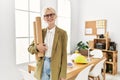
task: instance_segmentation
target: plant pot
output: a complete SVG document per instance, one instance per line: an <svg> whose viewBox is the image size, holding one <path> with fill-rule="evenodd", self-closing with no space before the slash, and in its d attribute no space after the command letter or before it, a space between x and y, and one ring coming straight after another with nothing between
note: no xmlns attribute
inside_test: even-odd
<svg viewBox="0 0 120 80"><path fill-rule="evenodd" d="M88 56L88 50L84 49L80 49L82 50L79 50L80 54L85 55L83 56ZM90 58L91 57L93 56L89 54Z"/></svg>
<svg viewBox="0 0 120 80"><path fill-rule="evenodd" d="M88 50L82 49L78 51L80 52L80 53L85 56L88 56Z"/></svg>

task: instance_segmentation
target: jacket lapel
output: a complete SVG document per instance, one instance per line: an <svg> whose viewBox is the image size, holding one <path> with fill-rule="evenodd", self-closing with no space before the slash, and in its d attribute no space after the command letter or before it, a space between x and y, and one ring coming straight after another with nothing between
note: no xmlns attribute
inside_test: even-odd
<svg viewBox="0 0 120 80"><path fill-rule="evenodd" d="M52 54L53 56L55 52L54 52L56 48L58 40L59 34L59 30L57 26L56 28L54 38L52 50Z"/></svg>
<svg viewBox="0 0 120 80"><path fill-rule="evenodd" d="M42 33L43 37L43 44L44 42L47 31L47 29L46 27L43 31L43 35Z"/></svg>

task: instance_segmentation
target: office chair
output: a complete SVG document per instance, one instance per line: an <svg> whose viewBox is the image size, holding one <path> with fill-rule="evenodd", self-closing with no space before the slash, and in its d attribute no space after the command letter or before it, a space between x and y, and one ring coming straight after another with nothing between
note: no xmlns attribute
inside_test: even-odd
<svg viewBox="0 0 120 80"><path fill-rule="evenodd" d="M91 65L90 65L84 69L80 72L79 73L75 79L76 80L88 80L88 75L90 70L93 65L92 63Z"/></svg>
<svg viewBox="0 0 120 80"><path fill-rule="evenodd" d="M36 80L34 76L26 71L25 71L21 69L18 70L21 72L21 73L23 77L23 80Z"/></svg>
<svg viewBox="0 0 120 80"><path fill-rule="evenodd" d="M102 75L102 71L104 64L106 60L106 58L104 59L95 65L91 71L90 70L89 77L92 78L94 80L103 80L99 78L103 78L101 77Z"/></svg>

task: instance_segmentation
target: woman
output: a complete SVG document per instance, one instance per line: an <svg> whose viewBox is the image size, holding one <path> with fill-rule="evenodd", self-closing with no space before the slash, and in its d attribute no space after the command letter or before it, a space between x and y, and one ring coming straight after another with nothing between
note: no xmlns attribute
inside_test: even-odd
<svg viewBox="0 0 120 80"><path fill-rule="evenodd" d="M39 57L39 60L37 60L37 67L35 73L35 77L39 80L65 80L66 76L67 66L67 36L66 31L65 31L61 29L57 27L59 26L56 26L55 21L57 17L56 11L52 8L49 7L44 10L44 19L48 25L47 28L43 29L42 31L43 43L45 44L41 44L35 45L34 42L29 46L28 51L32 54L40 55L38 53L38 52L43 53L44 53L44 57Z"/></svg>

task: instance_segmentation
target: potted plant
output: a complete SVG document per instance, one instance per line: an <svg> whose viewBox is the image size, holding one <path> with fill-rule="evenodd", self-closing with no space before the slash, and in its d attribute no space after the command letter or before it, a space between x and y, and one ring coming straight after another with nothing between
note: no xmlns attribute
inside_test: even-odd
<svg viewBox="0 0 120 80"><path fill-rule="evenodd" d="M88 42L84 43L85 42L81 41L77 43L77 45L76 49L83 55L87 56L88 52L88 47L89 49Z"/></svg>

